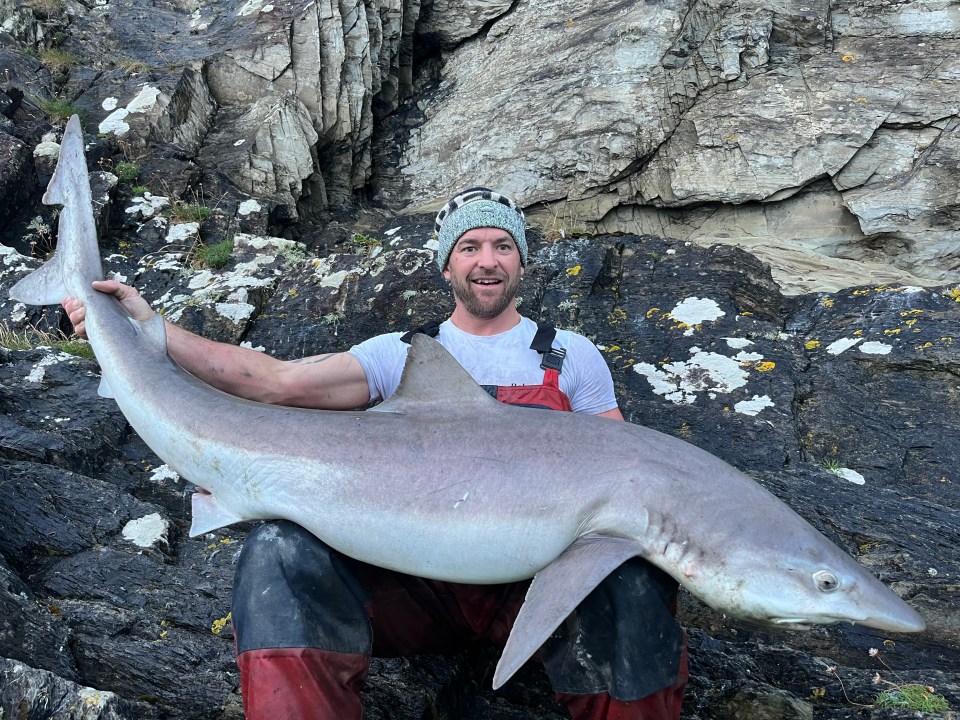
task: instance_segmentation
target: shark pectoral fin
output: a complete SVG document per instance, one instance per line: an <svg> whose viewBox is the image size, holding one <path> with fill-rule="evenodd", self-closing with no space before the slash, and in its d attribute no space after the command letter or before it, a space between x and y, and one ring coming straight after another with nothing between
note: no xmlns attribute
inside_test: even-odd
<svg viewBox="0 0 960 720"><path fill-rule="evenodd" d="M531 657L592 590L625 561L643 553L644 547L635 540L597 535L586 535L577 539L553 562L536 574L529 588L494 674L493 689L499 688Z"/></svg>
<svg viewBox="0 0 960 720"><path fill-rule="evenodd" d="M192 496L192 522L190 530L190 537L194 537L250 518L241 517L235 513L224 508L212 494L204 492L195 492Z"/></svg>

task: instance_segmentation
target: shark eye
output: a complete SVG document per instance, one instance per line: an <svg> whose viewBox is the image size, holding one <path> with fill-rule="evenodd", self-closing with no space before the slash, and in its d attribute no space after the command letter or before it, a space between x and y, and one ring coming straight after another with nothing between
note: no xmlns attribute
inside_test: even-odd
<svg viewBox="0 0 960 720"><path fill-rule="evenodd" d="M841 583L839 577L833 572L822 570L813 574L813 578L819 591L825 593L830 593L839 589Z"/></svg>

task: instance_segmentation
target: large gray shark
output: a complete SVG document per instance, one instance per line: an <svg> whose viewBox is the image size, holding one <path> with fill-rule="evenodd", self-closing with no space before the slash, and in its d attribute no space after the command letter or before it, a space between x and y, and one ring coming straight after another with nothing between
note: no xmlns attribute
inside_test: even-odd
<svg viewBox="0 0 960 720"><path fill-rule="evenodd" d="M102 370L101 394L114 398L131 425L160 458L208 493L194 495L192 536L242 520L283 518L296 522L339 551L362 561L409 574L448 581L484 584L534 579L493 679L495 688L503 684L606 575L627 559L638 555L667 572L705 603L731 616L791 628L844 620L894 632L921 632L925 621L899 597L772 494L728 464L689 443L641 426L583 415L507 406L490 398L437 342L423 335L415 336L397 393L373 411L341 412L287 408L241 400L208 386L179 368L167 355L164 321L158 314L145 324L131 320L114 297L93 291L91 282L102 277L79 120L74 116L67 125L58 165L43 202L62 204L56 256L12 287L11 298L34 305L56 304L69 293L87 304L86 330Z"/></svg>

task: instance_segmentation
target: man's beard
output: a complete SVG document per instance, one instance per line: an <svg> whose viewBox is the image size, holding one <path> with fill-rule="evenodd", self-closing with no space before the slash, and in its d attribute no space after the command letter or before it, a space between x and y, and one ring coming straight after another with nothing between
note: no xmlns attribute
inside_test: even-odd
<svg viewBox="0 0 960 720"><path fill-rule="evenodd" d="M502 273L494 276L477 275L474 279L481 279L485 278L502 280L499 286L501 292L493 298L483 299L476 294L476 287L469 276L467 278L451 277L452 290L455 297L471 315L480 319L488 320L497 317L509 306L513 303L520 283L521 277L520 273L512 277Z"/></svg>

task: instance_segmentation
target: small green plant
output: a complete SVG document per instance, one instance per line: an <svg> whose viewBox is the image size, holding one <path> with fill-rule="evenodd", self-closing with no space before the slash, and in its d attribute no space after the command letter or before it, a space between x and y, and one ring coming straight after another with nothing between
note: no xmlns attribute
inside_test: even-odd
<svg viewBox="0 0 960 720"><path fill-rule="evenodd" d="M32 100L37 106L52 122L57 123L66 122L73 114L80 114L79 109L70 101L61 99L36 97Z"/></svg>
<svg viewBox="0 0 960 720"><path fill-rule="evenodd" d="M219 269L227 265L231 259L235 241L231 238L211 245L207 245L201 242L195 248L193 252L191 265L198 267L203 267L213 269Z"/></svg>
<svg viewBox="0 0 960 720"><path fill-rule="evenodd" d="M135 74L148 71L152 69L150 65L144 62L126 56L122 56L115 59L114 63L118 69L131 74Z"/></svg>
<svg viewBox="0 0 960 720"><path fill-rule="evenodd" d="M879 707L904 709L913 712L945 712L951 708L943 696L935 693L931 687L918 684L907 684L894 687L883 691L876 696L874 703Z"/></svg>
<svg viewBox="0 0 960 720"><path fill-rule="evenodd" d="M181 201L175 201L165 214L170 220L185 222L201 222L205 220L212 214L212 209L204 205L193 203L185 203Z"/></svg>
<svg viewBox="0 0 960 720"><path fill-rule="evenodd" d="M0 347L11 350L28 350L43 346L53 347L62 352L76 356L91 359L95 357L90 345L87 341L76 338L71 338L61 333L46 332L32 326L19 330L10 328L6 322L0 325Z"/></svg>
<svg viewBox="0 0 960 720"><path fill-rule="evenodd" d="M356 233L350 238L348 242L353 245L370 249L380 244L380 241L375 238L364 233Z"/></svg>
<svg viewBox="0 0 960 720"><path fill-rule="evenodd" d="M121 161L116 164L113 171L120 181L130 183L138 179L140 174L140 167L135 163L127 161Z"/></svg>
<svg viewBox="0 0 960 720"><path fill-rule="evenodd" d="M875 707L900 709L912 712L946 712L951 709L946 699L936 693L933 687L920 683L904 683L880 656L879 649L870 648L869 655L879 661L899 682L893 682L883 679L878 671L873 678L873 685L883 684L889 687L875 695L873 705L854 702L847 694L846 688L835 666L828 667L826 671L830 673L839 681L844 697L848 703L861 707Z"/></svg>
<svg viewBox="0 0 960 720"><path fill-rule="evenodd" d="M47 48L39 51L39 58L44 65L55 71L66 70L79 64L79 59L74 55L68 52L55 48Z"/></svg>
<svg viewBox="0 0 960 720"><path fill-rule="evenodd" d="M143 195L150 192L150 188L145 185L132 185L131 188L131 192L135 195Z"/></svg>
<svg viewBox="0 0 960 720"><path fill-rule="evenodd" d="M836 459L832 458L826 458L821 461L820 465L825 469L835 474L839 474L842 468L841 462Z"/></svg>
<svg viewBox="0 0 960 720"><path fill-rule="evenodd" d="M31 9L34 15L39 18L46 19L61 15L65 12L65 4L64 0L27 0L27 4Z"/></svg>

